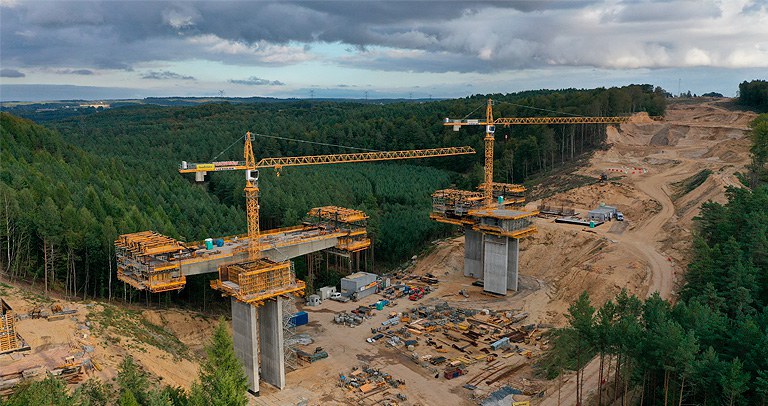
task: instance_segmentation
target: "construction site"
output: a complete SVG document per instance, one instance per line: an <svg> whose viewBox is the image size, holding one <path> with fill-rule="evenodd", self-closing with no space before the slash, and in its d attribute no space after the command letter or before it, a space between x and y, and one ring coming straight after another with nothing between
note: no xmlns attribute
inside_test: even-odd
<svg viewBox="0 0 768 406"><path fill-rule="evenodd" d="M202 163L181 162L179 174L194 174L190 181L202 182L219 171L243 171L248 234L211 237L202 241L184 242L149 230L119 236L114 245L117 258L116 278L134 289L152 294L182 290L189 276L211 274L210 287L229 300L235 352L248 377L252 405L426 405L439 403L461 405L541 405L576 404L573 375L555 383L536 376L534 363L548 347L547 331L564 325L567 307L585 290L600 304L624 289L643 297L657 291L669 300L687 260L692 223L702 201L725 201L725 187L739 185L735 175L749 162L748 124L755 114L725 109L717 101L670 105L665 116L578 117L494 118L492 100L488 100L484 119L445 119L442 125L460 132L464 126L484 127L484 181L473 190L445 189L433 192L431 220L456 227L457 236L433 242L431 248L399 268L382 274L369 269L371 243L365 211L335 206L316 207L307 212L299 226L261 231L259 223L259 169L295 166L435 158L476 153L469 147L255 159L250 132L243 137L243 160ZM110 304L56 303L22 295L16 287L4 287L0 336L0 392L45 371L60 374L73 384L89 376L112 379L120 360L131 353L145 369L168 384L189 387L196 376L200 351L216 322L182 309L140 309L122 313ZM534 124L567 125L584 123L606 125L608 147L593 154L575 174L595 180L567 190L545 190L549 185L531 186L494 182L494 134L497 127ZM344 276L339 287L315 286L313 271L321 261ZM679 194L675 185L707 167L713 173L696 189ZM304 257L309 268L306 280L297 278L292 259ZM599 379L595 359L584 370L585 388ZM154 341L142 340L138 332L157 327L162 331ZM168 343L178 341L188 349L183 351ZM530 200L529 195L548 197Z"/></svg>

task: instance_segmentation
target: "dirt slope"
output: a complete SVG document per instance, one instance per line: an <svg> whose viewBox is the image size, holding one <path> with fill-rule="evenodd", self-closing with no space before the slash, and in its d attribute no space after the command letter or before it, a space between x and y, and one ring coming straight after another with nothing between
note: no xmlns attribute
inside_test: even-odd
<svg viewBox="0 0 768 406"><path fill-rule="evenodd" d="M726 186L740 186L735 173L744 170L749 160L748 123L756 117L753 113L732 111L722 107L722 101L709 101L698 104L670 104L664 122L653 122L642 118L609 130L608 142L612 144L609 150L596 153L581 174L598 177L601 172L620 177L616 181L598 187L602 201L616 206L627 215L627 221L597 228L595 233L613 242L596 262L596 269L620 264L616 273L601 272L601 276L591 278L587 289L598 304L614 294L624 281L641 280L639 284L626 284L631 293L649 295L657 291L665 298L674 300L674 293L688 260L693 222L701 204L710 200L724 203ZM574 190L553 199L571 203L578 209L586 210L594 206L594 186ZM599 363L595 360L586 367L584 388L587 395L597 387ZM713 172L704 182L690 191L679 185L705 169ZM568 379L562 389L561 404L575 404L575 379ZM558 405L556 386L552 385L542 405ZM563 296L574 296L585 284L574 283L564 287ZM530 243L533 248L542 242L541 237L536 237ZM574 248L566 246L562 250L570 255ZM632 192L617 195L618 190ZM559 322L563 319L555 316L554 321ZM574 270L563 269L567 274Z"/></svg>
<svg viewBox="0 0 768 406"><path fill-rule="evenodd" d="M47 311L53 303L77 312L61 320L54 321L26 318L17 323L18 332L32 348L30 354L22 360L23 365L6 355L0 355L0 370L47 365L51 367L62 364L64 356L73 355L91 359L97 368L89 370L88 375L108 382L117 375L118 366L126 356L130 355L156 380L163 384L188 388L197 376L200 361L204 356L204 346L211 336L217 320L198 313L176 309L150 309L142 305L114 305L104 302L93 302L56 298L48 299L34 292L40 291L27 286L15 286L6 281L0 281L0 294L11 306L17 314L25 314L37 305Z"/></svg>

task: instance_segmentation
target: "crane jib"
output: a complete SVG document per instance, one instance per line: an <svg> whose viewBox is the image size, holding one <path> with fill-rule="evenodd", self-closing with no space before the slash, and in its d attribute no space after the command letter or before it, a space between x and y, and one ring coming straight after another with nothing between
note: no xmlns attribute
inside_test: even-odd
<svg viewBox="0 0 768 406"><path fill-rule="evenodd" d="M288 157L264 158L254 164L253 169L262 168L278 168L290 166L299 166L324 164L364 162L392 160L426 158L473 154L477 151L467 146L462 147L451 147L417 150L390 151L324 155ZM208 172L238 170L244 170L248 168L243 161L224 161L209 163L183 163L179 170L180 173Z"/></svg>

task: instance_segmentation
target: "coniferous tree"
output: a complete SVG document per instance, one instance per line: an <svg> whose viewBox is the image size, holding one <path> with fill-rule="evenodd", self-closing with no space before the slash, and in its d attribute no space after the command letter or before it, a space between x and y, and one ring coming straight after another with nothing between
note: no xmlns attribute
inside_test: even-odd
<svg viewBox="0 0 768 406"><path fill-rule="evenodd" d="M232 338L227 330L225 319L220 319L210 343L206 348L207 359L201 365L198 380L193 386L189 404L197 405L232 406L247 405L247 379L242 365L235 356Z"/></svg>
<svg viewBox="0 0 768 406"><path fill-rule="evenodd" d="M149 382L146 375L135 362L132 356L127 356L119 366L117 380L121 393L121 404L125 399L126 403L132 399L140 404L146 404L149 390Z"/></svg>

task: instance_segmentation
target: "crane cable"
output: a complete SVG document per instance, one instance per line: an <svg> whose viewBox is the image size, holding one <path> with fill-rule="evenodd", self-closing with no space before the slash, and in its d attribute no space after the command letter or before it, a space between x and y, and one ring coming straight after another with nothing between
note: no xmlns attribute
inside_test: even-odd
<svg viewBox="0 0 768 406"><path fill-rule="evenodd" d="M297 139L285 137L255 133L251 133L252 135L261 137L277 139L296 142L312 144L333 147L343 148L355 150L375 152L382 152L379 150L371 149L326 143ZM239 137L231 144L211 159L212 163L214 161L231 148L239 142L244 139L245 135Z"/></svg>
<svg viewBox="0 0 768 406"><path fill-rule="evenodd" d="M502 101L499 103L509 104L518 107L526 108L536 110L544 111L557 114L560 115L566 115L579 117L583 117L582 115L552 110L547 109L528 106L514 103L510 102Z"/></svg>
<svg viewBox="0 0 768 406"><path fill-rule="evenodd" d="M336 144L325 143L312 141L298 139L285 137L255 133L252 133L253 135L263 137L283 140L297 142L319 145L357 150L375 152L381 152L380 150L370 149L365 148L348 146Z"/></svg>

